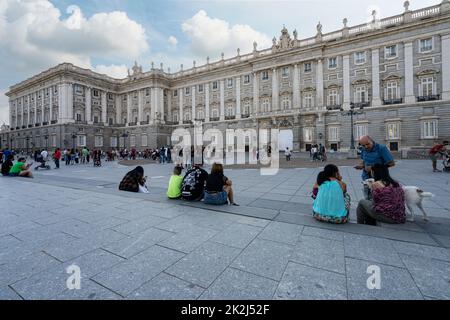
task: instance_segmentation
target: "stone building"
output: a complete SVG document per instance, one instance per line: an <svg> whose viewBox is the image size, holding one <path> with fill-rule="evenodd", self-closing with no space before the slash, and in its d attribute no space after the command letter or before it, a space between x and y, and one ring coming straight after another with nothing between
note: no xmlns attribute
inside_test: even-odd
<svg viewBox="0 0 450 320"><path fill-rule="evenodd" d="M203 129L216 128L224 132L230 128L280 128L280 145L303 151L308 150L312 144L321 143L334 150L346 151L350 148L352 124L349 111L354 110L353 121L354 140L367 133L394 151L429 146L435 140L450 139L450 1L444 0L439 5L411 11L406 0L403 13L392 17L379 19L374 11L372 22L351 27L344 18L342 29L323 35L320 22L315 36L307 39L298 39L297 30L291 34L284 27L279 38L274 38L272 47L259 51L255 42L253 52L241 56L239 48L235 57L212 62L208 59L205 65L180 70L175 73L165 72L162 65L146 72L136 63L125 79L115 79L66 63L59 65L11 87L9 91L10 130L1 137L3 143L21 149L61 147L65 148L86 146L105 149L131 147L142 149L170 144L170 134L177 128L183 127L192 130L194 120L203 122Z"/></svg>

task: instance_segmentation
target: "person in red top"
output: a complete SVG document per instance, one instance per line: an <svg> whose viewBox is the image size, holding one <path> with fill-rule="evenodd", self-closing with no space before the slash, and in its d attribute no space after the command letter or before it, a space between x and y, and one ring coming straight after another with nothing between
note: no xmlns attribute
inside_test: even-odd
<svg viewBox="0 0 450 320"><path fill-rule="evenodd" d="M53 155L54 160L55 164L55 169L59 169L59 165L61 157L62 156L61 152L59 148L58 147Z"/></svg>
<svg viewBox="0 0 450 320"><path fill-rule="evenodd" d="M438 170L437 167L437 162L438 158L446 152L446 148L445 145L447 144L441 144L437 142L435 142L435 145L430 149L429 153L433 168L433 172L441 172L441 170Z"/></svg>

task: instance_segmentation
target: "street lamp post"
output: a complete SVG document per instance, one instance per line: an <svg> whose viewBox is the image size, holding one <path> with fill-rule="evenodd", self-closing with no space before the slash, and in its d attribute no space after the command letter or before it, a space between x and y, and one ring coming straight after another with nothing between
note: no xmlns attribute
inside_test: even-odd
<svg viewBox="0 0 450 320"><path fill-rule="evenodd" d="M354 126L354 115L355 115L363 113L359 111L355 111L355 107L354 103L350 103L350 110L347 112L343 113L343 115L348 115L350 116L351 126L351 140L350 147L349 158L356 158L357 155L355 151ZM363 109L362 105L359 109L361 110Z"/></svg>
<svg viewBox="0 0 450 320"><path fill-rule="evenodd" d="M75 149L75 140L77 137L77 136L74 132L72 135L73 145L73 149Z"/></svg>
<svg viewBox="0 0 450 320"><path fill-rule="evenodd" d="M27 151L27 157L29 154L29 142L30 138L28 135L26 138L26 151L27 149L26 153Z"/></svg>

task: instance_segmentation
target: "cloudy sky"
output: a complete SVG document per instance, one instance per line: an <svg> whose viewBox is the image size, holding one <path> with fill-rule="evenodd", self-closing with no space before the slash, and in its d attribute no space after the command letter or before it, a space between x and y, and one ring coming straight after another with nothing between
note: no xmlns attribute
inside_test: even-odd
<svg viewBox="0 0 450 320"><path fill-rule="evenodd" d="M238 47L244 53L251 51L253 41L257 41L259 49L270 47L273 36L278 36L284 24L292 32L296 28L300 38L315 36L317 22L322 22L324 34L342 28L342 18L348 18L350 26L367 22L373 9L382 17L403 13L403 0L280 0L276 1L262 0L64 0L0 0L0 123L8 123L7 98L4 94L10 86L62 62L68 62L119 78L124 78L136 59L146 72L154 61L156 67L162 63L173 71L178 71L182 62L187 69L195 59L198 65L205 63L207 55L214 61L219 59L222 51L226 57L234 56ZM412 0L410 9L416 9L440 3L441 0Z"/></svg>

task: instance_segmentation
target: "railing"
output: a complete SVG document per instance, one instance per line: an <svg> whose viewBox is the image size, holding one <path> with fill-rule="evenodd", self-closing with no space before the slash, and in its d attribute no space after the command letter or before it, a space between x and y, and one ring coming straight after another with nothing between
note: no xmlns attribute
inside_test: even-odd
<svg viewBox="0 0 450 320"><path fill-rule="evenodd" d="M251 116L248 114L243 114L242 113L241 118L246 119L244 118L248 118Z"/></svg>
<svg viewBox="0 0 450 320"><path fill-rule="evenodd" d="M220 119L220 117L212 117L211 116L210 121L219 121Z"/></svg>
<svg viewBox="0 0 450 320"><path fill-rule="evenodd" d="M140 125L148 125L149 123L149 121L142 121L141 120Z"/></svg>
<svg viewBox="0 0 450 320"><path fill-rule="evenodd" d="M232 120L236 119L236 116L232 115L234 116L225 116L225 120Z"/></svg>
<svg viewBox="0 0 450 320"><path fill-rule="evenodd" d="M190 120L183 120L183 124L192 124L192 121Z"/></svg>
<svg viewBox="0 0 450 320"><path fill-rule="evenodd" d="M40 123L36 123L35 126L35 127L39 127L41 124Z"/></svg>
<svg viewBox="0 0 450 320"><path fill-rule="evenodd" d="M51 124L57 124L57 120L53 120L52 119Z"/></svg>
<svg viewBox="0 0 450 320"><path fill-rule="evenodd" d="M325 108L328 110L339 110L341 109L341 105L330 105Z"/></svg>
<svg viewBox="0 0 450 320"><path fill-rule="evenodd" d="M383 104L386 105L400 104L404 101L403 100L402 98L397 98L399 99L389 99L383 100Z"/></svg>
<svg viewBox="0 0 450 320"><path fill-rule="evenodd" d="M414 11L413 13L412 11L412 19L421 19L432 15L436 15L440 13L440 5L438 5L436 6L427 8Z"/></svg>
<svg viewBox="0 0 450 320"><path fill-rule="evenodd" d="M33 126L34 125L30 124L29 123L28 128L32 128Z"/></svg>
<svg viewBox="0 0 450 320"><path fill-rule="evenodd" d="M353 104L354 108L363 108L368 107L370 106L370 102L362 102L358 103L355 103Z"/></svg>
<svg viewBox="0 0 450 320"><path fill-rule="evenodd" d="M205 122L204 121L206 120L203 118L196 118L195 121Z"/></svg>
<svg viewBox="0 0 450 320"><path fill-rule="evenodd" d="M421 96L417 97L417 102L421 102L430 101L440 100L440 95L431 95L427 96Z"/></svg>

